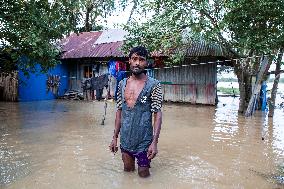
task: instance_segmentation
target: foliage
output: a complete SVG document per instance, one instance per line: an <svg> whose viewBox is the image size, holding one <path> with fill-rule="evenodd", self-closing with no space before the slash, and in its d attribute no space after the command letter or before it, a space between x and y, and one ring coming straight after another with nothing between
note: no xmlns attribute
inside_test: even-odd
<svg viewBox="0 0 284 189"><path fill-rule="evenodd" d="M128 50L131 46L139 44L147 46L151 51L158 50L168 55L176 56L178 51L178 55L181 59L184 54L183 48L189 46L191 41L197 41L204 40L208 42L218 43L238 57L246 56L263 53L272 53L284 44L283 30L284 22L284 5L283 0L258 0L253 2L248 0L233 1L235 0L224 1L216 0L208 1L192 0L194 1L178 0L147 0L142 2L138 11L147 12L153 12L153 18L141 24L134 20L124 28L130 32L128 42L125 46L125 50ZM172 51L178 47L182 48L177 51Z"/></svg>
<svg viewBox="0 0 284 189"><path fill-rule="evenodd" d="M2 53L9 54L12 59L10 63L18 66L18 68L26 72L28 71L35 71L35 62L37 62L41 65L42 71L47 71L49 67L53 67L57 62L55 58L59 54L59 50L55 46L57 40L68 34L72 31L76 30L76 25L79 21L79 13L77 8L78 6L77 1L71 0L49 2L42 0L32 0L28 1L18 0L11 1L5 0L1 0L0 17L0 21L1 25L0 30L0 39L3 43L1 49ZM29 61L19 61L21 56L27 56Z"/></svg>
<svg viewBox="0 0 284 189"><path fill-rule="evenodd" d="M216 43L222 46L224 51L228 51L235 58L242 58L240 61L232 61L235 73L242 84L241 89L239 108L239 112L244 112L250 102L252 90L251 91L252 75L257 73L260 69L260 62L259 58L243 58L265 54L276 54L284 45L284 4L283 0L258 0L254 1L246 0L225 0L227 1L217 0L145 0L137 11L152 12L153 18L141 24L134 20L125 28L130 34L128 38L129 42L125 44L125 50L128 50L130 46L138 44L144 45L152 51L159 51L163 54L170 56L173 61L170 63L179 63L185 57L186 53L185 49L189 48L192 42L196 42ZM273 59L277 59L277 56L268 56L268 66L269 68Z"/></svg>
<svg viewBox="0 0 284 189"><path fill-rule="evenodd" d="M90 31L95 31L103 29L103 26L96 23L99 18L106 18L108 14L109 16L115 8L115 1L113 0L79 0L76 2L79 2L79 6L81 14L81 20L84 20L84 26L80 28L81 33L82 32L85 31L89 32Z"/></svg>
<svg viewBox="0 0 284 189"><path fill-rule="evenodd" d="M230 66L217 66L217 74L222 75L222 74L231 73L234 71L232 67Z"/></svg>
<svg viewBox="0 0 284 189"><path fill-rule="evenodd" d="M127 25L124 26L125 28L130 34L125 43L124 50L127 51L133 46L142 45L148 48L152 52L156 51L159 53L169 55L175 55L171 58L177 63L183 56L182 52L177 52L173 53L173 49L181 46L182 34L183 28L186 24L188 22L188 18L183 14L185 10L180 8L183 5L179 3L174 3L171 1L161 1L157 2L151 1L144 1L140 7L142 12L149 11L157 11L153 16L153 18L144 23L140 24L139 21L133 20ZM159 11L164 7L163 12Z"/></svg>
<svg viewBox="0 0 284 189"><path fill-rule="evenodd" d="M4 72L8 73L13 70L16 70L16 68L15 64L11 64L12 61L13 63L13 58L12 60L11 55L6 52L2 51L0 51L0 72Z"/></svg>
<svg viewBox="0 0 284 189"><path fill-rule="evenodd" d="M257 0L253 1L247 0L243 0L237 1L231 0L226 4L229 11L225 16L224 20L227 25L228 29L233 32L232 38L232 42L235 48L242 49L251 50L251 49L257 52L272 53L279 48L284 45L284 22L284 4L283 0Z"/></svg>
<svg viewBox="0 0 284 189"><path fill-rule="evenodd" d="M99 0L25 0L15 0L11 1L7 0L0 0L0 42L1 42L0 46L1 70L8 71L17 67L27 74L29 71L34 72L37 70L35 65L39 64L41 68L41 71L45 72L50 68L60 62L57 59L60 54L60 49L57 45L58 41L72 32L85 31L85 26L82 30L81 24L88 22L90 29L101 29L102 27L94 22L100 16L104 17L105 16L114 9L114 0L109 0L105 1ZM20 58L24 56L28 58ZM87 17L87 12L89 16Z"/></svg>

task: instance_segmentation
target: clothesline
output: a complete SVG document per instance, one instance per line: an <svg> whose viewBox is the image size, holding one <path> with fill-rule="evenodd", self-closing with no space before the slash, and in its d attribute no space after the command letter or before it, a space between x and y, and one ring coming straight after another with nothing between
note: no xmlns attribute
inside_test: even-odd
<svg viewBox="0 0 284 189"><path fill-rule="evenodd" d="M251 59L260 58L263 56L258 55L254 55L256 56L253 56L241 58L228 59L221 61L222 60L212 61L196 63L186 64L179 65L167 66L160 68L153 68L154 70L163 69L177 68L182 67L195 66L199 65L212 64L216 63L218 64L224 62L231 62L236 61L237 64L239 60L240 61ZM277 56L282 54L284 53L278 53L276 54L271 54L272 57L273 56ZM108 61L100 61L100 63L105 64L107 64ZM270 55L262 55L265 56L270 56ZM153 70L151 69L145 69L148 70ZM128 72L130 71L126 71L124 72Z"/></svg>
<svg viewBox="0 0 284 189"><path fill-rule="evenodd" d="M198 63L184 64L180 66L175 65L171 66L167 66L162 68L152 68L156 70L159 69L167 69L174 68L183 67L194 66L207 64L211 64L216 63L229 62L236 61L237 64L238 61L252 59L256 58L260 58L263 56L250 56L252 57L238 58L232 59L228 59L221 61L219 60L215 61L211 61ZM272 54L271 56L275 55L276 56L283 54L284 53L278 53L276 54ZM269 55L262 55L266 57L269 56L271 55Z"/></svg>

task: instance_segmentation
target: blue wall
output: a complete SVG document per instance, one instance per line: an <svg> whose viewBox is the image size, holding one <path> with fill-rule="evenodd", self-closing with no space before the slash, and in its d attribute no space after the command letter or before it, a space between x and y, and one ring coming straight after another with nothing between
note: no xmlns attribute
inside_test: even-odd
<svg viewBox="0 0 284 189"><path fill-rule="evenodd" d="M19 101L31 101L44 100L48 100L55 99L55 96L50 90L47 94L47 85L46 87L47 74L38 73L34 74L35 73L29 73L29 77L26 77L23 72L19 71ZM59 64L53 69L48 72L48 74L55 75L59 75L60 77L59 96L62 96L68 88L68 68L66 64Z"/></svg>

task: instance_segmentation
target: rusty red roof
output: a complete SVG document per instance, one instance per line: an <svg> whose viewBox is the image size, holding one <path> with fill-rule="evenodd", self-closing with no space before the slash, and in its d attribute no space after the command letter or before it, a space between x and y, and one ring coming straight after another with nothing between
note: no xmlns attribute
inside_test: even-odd
<svg viewBox="0 0 284 189"><path fill-rule="evenodd" d="M111 29L109 30L93 32L84 32L77 34L72 34L68 37L62 40L60 44L62 48L62 52L61 59L92 58L121 57L126 57L126 55L122 52L121 48L125 39L127 32L123 30L119 29ZM212 44L208 44L203 41L193 43L187 45L186 52L186 56L189 57L215 56L229 57L228 52L223 49L220 45ZM157 51L151 52L151 56L156 57L166 56L163 52ZM179 48L175 50L180 50Z"/></svg>
<svg viewBox="0 0 284 189"><path fill-rule="evenodd" d="M121 47L123 43L122 41L117 41L119 42L115 42L99 44L94 45L91 52L89 57L125 57L125 56L121 50Z"/></svg>
<svg viewBox="0 0 284 189"><path fill-rule="evenodd" d="M121 50L120 50L123 43L123 41L119 41L115 40L115 37L112 37L114 42L110 42L102 43L104 41L98 39L103 36L105 38L106 38L106 34L104 34L104 32L108 32L107 34L110 32L107 31L100 31L98 32L83 32L78 34L80 35L74 34L73 34L66 38L62 40L60 44L62 49L62 52L61 59L82 58L93 57L101 58L110 57L125 57L125 56ZM114 33L119 31L115 31L110 34L114 35L116 34ZM121 37L117 40L121 40ZM101 43L97 43L98 40Z"/></svg>
<svg viewBox="0 0 284 189"><path fill-rule="evenodd" d="M77 33L72 34L68 37L62 40L60 44L62 49L61 48L62 52L61 59L76 58L90 57L89 56L91 49L91 47L101 34L101 32L82 32L84 33L75 34Z"/></svg>

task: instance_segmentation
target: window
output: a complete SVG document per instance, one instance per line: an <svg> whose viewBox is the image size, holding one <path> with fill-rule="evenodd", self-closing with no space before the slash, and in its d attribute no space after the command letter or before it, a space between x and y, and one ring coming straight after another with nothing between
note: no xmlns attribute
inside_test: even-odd
<svg viewBox="0 0 284 189"><path fill-rule="evenodd" d="M84 66L84 78L89 78L93 77L93 74L92 65L87 65L89 66Z"/></svg>

